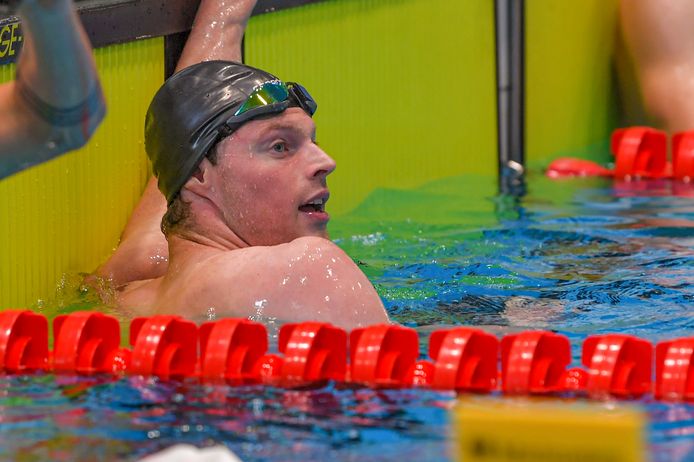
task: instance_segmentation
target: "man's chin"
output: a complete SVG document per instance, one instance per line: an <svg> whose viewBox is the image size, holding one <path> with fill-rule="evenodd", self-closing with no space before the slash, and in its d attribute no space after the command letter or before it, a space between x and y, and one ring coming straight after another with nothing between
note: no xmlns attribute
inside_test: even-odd
<svg viewBox="0 0 694 462"><path fill-rule="evenodd" d="M321 230L317 230L305 233L300 237L318 237L326 239L329 239L329 235L327 229L323 229Z"/></svg>
<svg viewBox="0 0 694 462"><path fill-rule="evenodd" d="M312 226L303 230L297 237L320 237L325 239L329 239L329 234L327 228L327 223L319 226Z"/></svg>

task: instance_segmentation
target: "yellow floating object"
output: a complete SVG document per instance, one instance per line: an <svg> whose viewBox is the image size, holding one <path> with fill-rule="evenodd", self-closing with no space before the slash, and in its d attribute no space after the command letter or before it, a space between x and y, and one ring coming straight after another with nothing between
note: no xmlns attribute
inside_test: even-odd
<svg viewBox="0 0 694 462"><path fill-rule="evenodd" d="M608 403L520 398L497 399L493 398L466 397L459 400L453 412L456 460L471 462L645 462L645 416L636 406L619 403Z"/></svg>

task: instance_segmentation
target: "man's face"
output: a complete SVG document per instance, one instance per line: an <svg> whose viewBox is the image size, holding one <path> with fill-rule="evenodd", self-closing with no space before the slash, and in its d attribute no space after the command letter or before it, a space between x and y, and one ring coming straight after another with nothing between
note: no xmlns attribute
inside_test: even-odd
<svg viewBox="0 0 694 462"><path fill-rule="evenodd" d="M335 161L324 152L315 142L315 126L313 120L300 108L290 108L279 114L266 118L253 120L243 125L231 136L220 142L215 175L220 192L218 204L229 228L250 245L273 245L289 242L301 236L316 236L327 237L327 223L330 217L325 211L325 204L329 195L326 178L335 168Z"/></svg>

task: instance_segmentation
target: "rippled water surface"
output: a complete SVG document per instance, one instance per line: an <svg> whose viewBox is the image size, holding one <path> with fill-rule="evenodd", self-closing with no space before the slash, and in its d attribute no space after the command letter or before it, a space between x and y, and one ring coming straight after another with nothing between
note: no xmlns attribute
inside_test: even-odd
<svg viewBox="0 0 694 462"><path fill-rule="evenodd" d="M529 194L520 201L495 197L492 179L461 177L439 181L411 191L379 190L349 215L333 220L332 236L357 261L376 286L394 320L419 329L425 353L428 333L445 325L479 325L499 335L529 328L552 329L571 338L576 365L582 340L589 334L611 332L634 334L654 342L694 333L694 288L694 189L668 183L615 186L607 181L579 180L552 182L543 178L531 178ZM42 377L0 377L0 458L23 460L132 460L175 443L187 442L202 446L224 443L245 460L447 460L450 456L448 412L454 395L422 390L377 391L346 388L333 384L316 390L286 391L264 387L206 387L190 383L135 379ZM655 403L645 400L640 403L650 416L649 441L653 460L694 461L694 406Z"/></svg>

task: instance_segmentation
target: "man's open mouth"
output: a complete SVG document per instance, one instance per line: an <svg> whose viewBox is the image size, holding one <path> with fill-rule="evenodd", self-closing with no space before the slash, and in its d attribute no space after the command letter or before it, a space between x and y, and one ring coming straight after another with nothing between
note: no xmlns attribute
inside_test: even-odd
<svg viewBox="0 0 694 462"><path fill-rule="evenodd" d="M303 212L309 213L314 212L325 212L325 204L328 198L318 198L300 206L299 205L299 210Z"/></svg>

